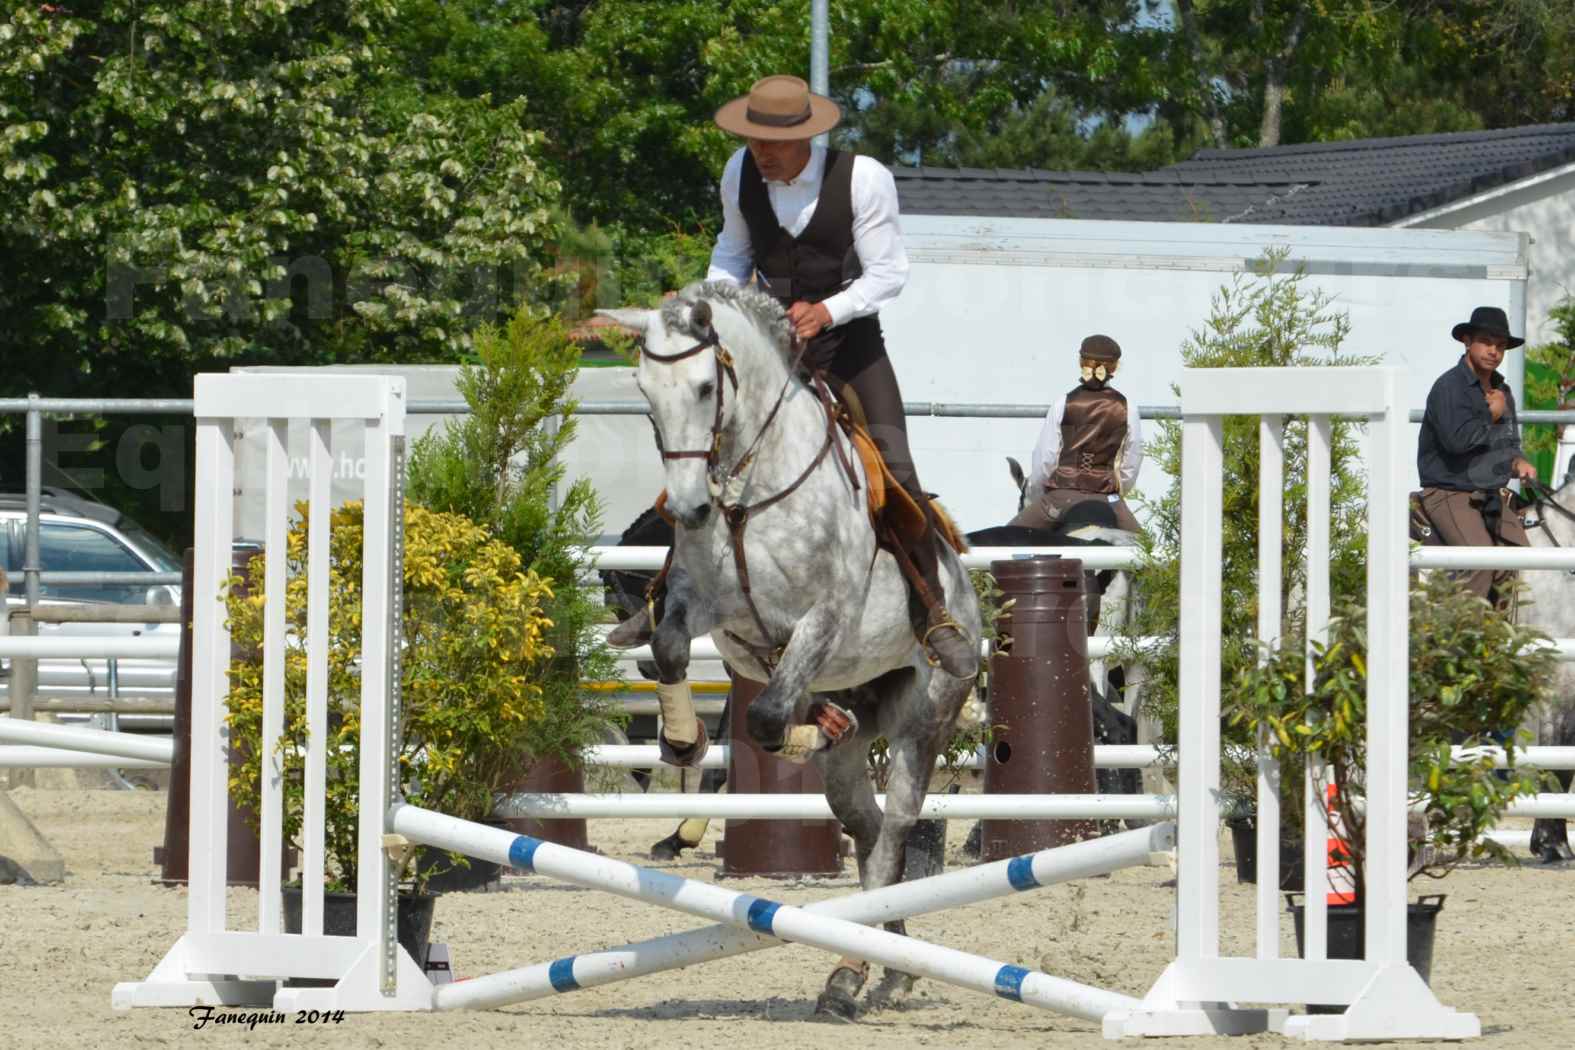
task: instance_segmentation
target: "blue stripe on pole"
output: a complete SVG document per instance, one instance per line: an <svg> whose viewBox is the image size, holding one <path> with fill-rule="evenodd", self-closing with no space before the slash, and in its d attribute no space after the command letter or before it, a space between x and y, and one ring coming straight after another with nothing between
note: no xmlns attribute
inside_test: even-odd
<svg viewBox="0 0 1575 1050"><path fill-rule="evenodd" d="M509 852L510 865L517 869L529 872L534 872L534 854L543 841L530 836L520 835L515 838L510 847Z"/></svg>
<svg viewBox="0 0 1575 1050"><path fill-rule="evenodd" d="M577 991L580 987L573 974L573 968L576 957L571 956L556 960L550 964L548 974L550 983L557 992Z"/></svg>
<svg viewBox="0 0 1575 1050"><path fill-rule="evenodd" d="M1022 967L1011 965L1002 965L995 978L995 992L1000 997L1021 1002L1021 987L1024 980L1030 971Z"/></svg>
<svg viewBox="0 0 1575 1050"><path fill-rule="evenodd" d="M1007 875L1009 883L1015 890L1022 891L1037 888L1040 884L1034 876L1032 869L1033 863L1033 856L1018 856L1008 861Z"/></svg>
<svg viewBox="0 0 1575 1050"><path fill-rule="evenodd" d="M775 915L780 907L778 903L759 898L754 898L750 902L747 913L748 926L754 931L765 934L774 934L773 926Z"/></svg>

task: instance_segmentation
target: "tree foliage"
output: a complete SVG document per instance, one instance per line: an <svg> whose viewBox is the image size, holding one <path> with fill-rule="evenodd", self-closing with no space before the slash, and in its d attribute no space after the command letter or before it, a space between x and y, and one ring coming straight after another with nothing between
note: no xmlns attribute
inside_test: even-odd
<svg viewBox="0 0 1575 1050"><path fill-rule="evenodd" d="M1275 273L1286 257L1283 250L1269 253L1254 277L1238 278L1215 294L1209 320L1182 345L1181 354L1188 368L1352 366L1374 362L1342 351L1350 324L1323 293L1307 290L1302 273ZM1142 538L1144 558L1132 584L1143 599L1123 626L1125 658L1145 670L1143 707L1166 726L1166 739L1174 739L1178 708L1179 626L1186 603L1180 594L1181 478L1181 424L1167 419L1144 451L1173 481L1163 496L1149 505L1149 526ZM1260 429L1256 417L1227 417L1223 424L1222 669L1227 681L1257 660ZM1365 485L1359 466L1360 446L1355 422L1335 418L1330 430L1330 588L1333 595L1361 595L1365 579ZM1304 612L1307 530L1308 421L1293 418L1284 424L1281 580L1282 637L1292 637ZM1165 643L1154 649L1138 643L1145 636L1159 636Z"/></svg>
<svg viewBox="0 0 1575 1050"><path fill-rule="evenodd" d="M0 26L0 244L9 274L0 292L0 341L7 349L6 393L181 395L192 372L237 363L455 359L468 349L470 328L519 285L536 282L559 188L537 162L541 137L525 126L526 101L423 91L386 35L401 6L398 0L112 0L69 7L15 1Z"/></svg>

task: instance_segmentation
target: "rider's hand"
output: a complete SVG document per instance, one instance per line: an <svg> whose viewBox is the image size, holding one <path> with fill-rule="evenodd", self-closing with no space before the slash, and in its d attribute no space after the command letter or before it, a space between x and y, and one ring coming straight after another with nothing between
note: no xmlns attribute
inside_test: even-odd
<svg viewBox="0 0 1575 1050"><path fill-rule="evenodd" d="M1515 460L1512 466L1512 470L1516 477L1523 481L1535 481L1537 478L1536 467L1525 459L1521 458Z"/></svg>
<svg viewBox="0 0 1575 1050"><path fill-rule="evenodd" d="M1484 395L1493 421L1496 422L1500 420L1506 410L1506 399L1503 391L1494 388Z"/></svg>
<svg viewBox="0 0 1575 1050"><path fill-rule="evenodd" d="M788 308L787 316L799 338L805 340L813 338L831 326L832 320L828 309L821 303L810 303L799 301L794 303Z"/></svg>

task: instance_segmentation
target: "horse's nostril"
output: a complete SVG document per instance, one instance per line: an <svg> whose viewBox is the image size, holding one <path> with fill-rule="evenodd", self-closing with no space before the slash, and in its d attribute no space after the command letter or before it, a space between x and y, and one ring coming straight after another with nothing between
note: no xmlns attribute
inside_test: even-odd
<svg viewBox="0 0 1575 1050"><path fill-rule="evenodd" d="M712 508L708 503L699 505L691 514L696 524L702 524L708 517Z"/></svg>

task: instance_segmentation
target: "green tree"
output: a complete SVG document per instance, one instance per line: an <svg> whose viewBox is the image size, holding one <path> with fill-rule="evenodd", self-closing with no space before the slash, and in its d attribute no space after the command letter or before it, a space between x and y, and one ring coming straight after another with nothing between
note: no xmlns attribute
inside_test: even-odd
<svg viewBox="0 0 1575 1050"><path fill-rule="evenodd" d="M1181 353L1187 368L1256 367L1333 367L1375 363L1341 350L1350 327L1346 315L1334 310L1327 294L1306 289L1303 273L1275 273L1287 256L1283 250L1269 253L1255 276L1235 280L1215 294L1209 319L1182 344ZM1149 526L1143 538L1144 562L1134 575L1133 587L1140 599L1123 629L1127 658L1145 671L1143 707L1165 724L1167 739L1174 739L1178 704L1179 626L1185 604L1180 593L1181 424L1163 420L1144 452L1174 481L1163 496L1149 505ZM1224 420L1222 622L1222 674L1230 682L1257 660L1258 575L1259 439L1257 418L1240 416ZM1365 578L1365 485L1357 463L1360 450L1355 422L1336 419L1330 429L1330 590L1336 598L1362 595ZM1304 613L1299 604L1305 588L1308 422L1293 418L1285 424L1282 520L1282 637L1292 638ZM1140 650L1133 643L1145 635L1165 639L1159 648Z"/></svg>
<svg viewBox="0 0 1575 1050"><path fill-rule="evenodd" d="M1575 405L1575 338L1575 298L1567 298L1548 313L1558 332L1558 339L1527 347L1525 361L1525 404L1527 408L1562 409ZM1524 450L1537 468L1539 477L1545 484L1556 485L1562 480L1552 476L1557 449L1559 427L1551 424L1528 424L1523 427L1522 440Z"/></svg>
<svg viewBox="0 0 1575 1050"><path fill-rule="evenodd" d="M618 717L607 696L587 689L584 683L615 678L616 661L591 628L601 620L602 607L580 577L577 549L591 544L599 531L599 503L588 478L565 484L562 454L576 434L575 403L568 393L578 370L579 352L558 321L524 306L503 331L486 325L475 333L477 363L462 370L457 386L471 413L423 436L413 447L408 470L409 499L433 510L463 515L488 527L519 555L523 568L551 588L542 606L550 625L546 636L556 655L535 683L548 715L527 728L516 768L522 776L531 761L550 754L575 763L584 745L597 742L606 726Z"/></svg>
<svg viewBox="0 0 1575 1050"><path fill-rule="evenodd" d="M70 8L13 1L0 26L0 250L9 272L0 294L0 342L6 353L5 393L180 395L195 371L244 362L314 363L332 360L453 360L467 352L474 322L538 283L558 187L539 167L540 136L525 127L525 103L424 91L383 37L398 0L112 0Z"/></svg>

